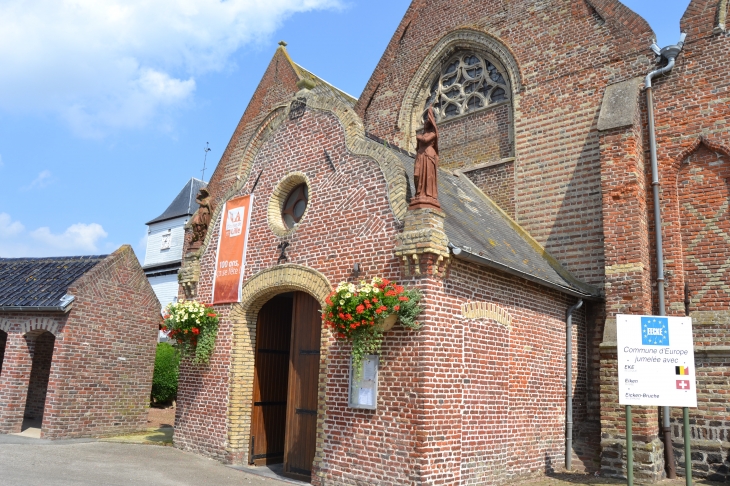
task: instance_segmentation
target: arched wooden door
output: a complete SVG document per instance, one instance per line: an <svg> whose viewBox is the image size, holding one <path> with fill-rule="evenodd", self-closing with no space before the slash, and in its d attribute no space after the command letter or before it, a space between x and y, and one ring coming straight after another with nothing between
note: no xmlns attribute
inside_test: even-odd
<svg viewBox="0 0 730 486"><path fill-rule="evenodd" d="M252 447L251 462L258 465L284 462L284 473L302 479L311 477L311 470L315 452L321 323L320 306L317 300L303 292L278 295L265 304L260 311L257 324L257 340L255 361L254 398L251 434Z"/></svg>

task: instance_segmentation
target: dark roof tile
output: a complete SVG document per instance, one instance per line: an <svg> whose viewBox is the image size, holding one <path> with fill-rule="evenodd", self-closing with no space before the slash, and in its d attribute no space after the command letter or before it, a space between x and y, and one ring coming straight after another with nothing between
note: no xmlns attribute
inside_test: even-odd
<svg viewBox="0 0 730 486"><path fill-rule="evenodd" d="M600 298L600 290L579 280L573 276L551 255L522 228L505 213L464 175L439 169L438 189L440 206L446 215L444 229L450 244L461 249L463 253L475 257L479 262L546 285L571 294L595 298ZM401 162L409 181L409 194L414 194L415 190L413 183L414 156L375 137L368 135L368 137L381 143L395 153Z"/></svg>
<svg viewBox="0 0 730 486"><path fill-rule="evenodd" d="M82 256L80 257L33 258L0 258L0 307L62 307L61 300L71 285L107 256Z"/></svg>
<svg viewBox="0 0 730 486"><path fill-rule="evenodd" d="M196 200L199 191L202 187L206 187L206 182L195 178L191 178L169 206L161 215L146 223L148 225L183 216L189 216L195 213L199 206Z"/></svg>

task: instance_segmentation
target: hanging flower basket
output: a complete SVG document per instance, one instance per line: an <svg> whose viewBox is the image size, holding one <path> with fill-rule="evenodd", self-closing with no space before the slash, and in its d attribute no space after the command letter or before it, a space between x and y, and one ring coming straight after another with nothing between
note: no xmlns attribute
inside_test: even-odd
<svg viewBox="0 0 730 486"><path fill-rule="evenodd" d="M362 281L359 285L343 282L326 299L326 304L322 311L323 322L334 334L337 340L352 343L353 366L358 374L361 370L362 360L367 354L379 354L383 339L383 333L391 329L397 320L406 328L416 331L420 326L415 320L422 311L420 304L421 294L417 289L407 289L389 280L376 277L369 283Z"/></svg>
<svg viewBox="0 0 730 486"><path fill-rule="evenodd" d="M207 364L213 352L217 335L219 318L210 304L204 304L194 301L182 301L175 303L169 303L165 310L163 331L169 332L170 338L174 340L183 357L187 357L196 365Z"/></svg>

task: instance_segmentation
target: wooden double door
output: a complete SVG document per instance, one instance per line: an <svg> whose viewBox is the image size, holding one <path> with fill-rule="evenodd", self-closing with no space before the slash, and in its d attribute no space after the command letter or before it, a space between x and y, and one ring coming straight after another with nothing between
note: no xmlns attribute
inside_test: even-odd
<svg viewBox="0 0 730 486"><path fill-rule="evenodd" d="M317 408L321 327L320 305L316 299L302 292L277 295L264 305L259 314L257 324L250 463L257 465L283 463L285 474L300 478L310 478L316 443Z"/></svg>

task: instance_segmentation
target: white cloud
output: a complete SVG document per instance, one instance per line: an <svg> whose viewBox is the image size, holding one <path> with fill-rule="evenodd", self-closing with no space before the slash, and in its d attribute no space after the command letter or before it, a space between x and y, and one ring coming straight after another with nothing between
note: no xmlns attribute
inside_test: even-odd
<svg viewBox="0 0 730 486"><path fill-rule="evenodd" d="M52 112L64 118L79 135L100 136L118 128L139 128L155 122L170 108L180 106L191 99L196 87L195 76L224 68L232 54L244 45L267 39L287 17L298 12L339 7L342 0L107 0L5 0L0 5L0 62L3 74L0 78L0 109L13 112L38 113Z"/></svg>
<svg viewBox="0 0 730 486"><path fill-rule="evenodd" d="M85 252L94 252L98 251L97 242L102 239L108 236L101 225L94 223L88 224L78 223L72 225L61 234L53 234L48 227L42 227L29 233L31 237L42 244L47 247L66 251L71 250Z"/></svg>
<svg viewBox="0 0 730 486"><path fill-rule="evenodd" d="M16 221L12 221L11 217L6 213L0 213L0 239L5 238L9 238L17 235L23 232L25 228L20 222Z"/></svg>
<svg viewBox="0 0 730 486"><path fill-rule="evenodd" d="M33 257L79 255L99 253L99 248L108 235L101 225L94 223L89 224L79 223L71 225L62 233L54 233L47 227L42 227L28 232L22 223L15 221L6 213L0 213L0 257Z"/></svg>
<svg viewBox="0 0 730 486"><path fill-rule="evenodd" d="M21 190L26 191L34 189L40 189L45 187L49 184L52 175L49 170L43 170L31 183L25 186L21 187Z"/></svg>

